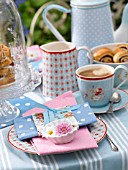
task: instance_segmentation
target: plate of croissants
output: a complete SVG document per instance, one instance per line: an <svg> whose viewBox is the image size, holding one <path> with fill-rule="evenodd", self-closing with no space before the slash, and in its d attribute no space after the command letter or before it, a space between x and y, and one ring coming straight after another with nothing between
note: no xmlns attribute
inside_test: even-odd
<svg viewBox="0 0 128 170"><path fill-rule="evenodd" d="M124 65L127 61L128 63L128 43L115 43L111 44L106 44L99 46L95 47L91 49L93 57L93 61L96 62L108 63L117 64L117 65L123 63Z"/></svg>

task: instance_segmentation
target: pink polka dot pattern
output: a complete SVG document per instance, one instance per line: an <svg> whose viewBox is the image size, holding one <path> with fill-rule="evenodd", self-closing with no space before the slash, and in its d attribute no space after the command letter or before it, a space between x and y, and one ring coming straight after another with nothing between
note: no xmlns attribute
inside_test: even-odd
<svg viewBox="0 0 128 170"><path fill-rule="evenodd" d="M8 140L10 144L16 148L25 152L33 154L37 154L37 153L32 144L28 141L24 140L22 141L18 140L17 135L15 131L14 125L10 130L8 134Z"/></svg>
<svg viewBox="0 0 128 170"><path fill-rule="evenodd" d="M78 89L78 87L76 79L75 72L78 67L77 62L77 58L75 54L76 54L76 49L73 49L68 52L64 53L47 53L49 52L42 51L43 55L43 95L45 96L52 97L52 98L57 96L65 92L70 90L73 92L77 91Z"/></svg>
<svg viewBox="0 0 128 170"><path fill-rule="evenodd" d="M90 130L93 137L96 141L98 144L106 135L107 129L106 125L102 120L98 119L96 120L99 120L95 123L88 125L88 127Z"/></svg>

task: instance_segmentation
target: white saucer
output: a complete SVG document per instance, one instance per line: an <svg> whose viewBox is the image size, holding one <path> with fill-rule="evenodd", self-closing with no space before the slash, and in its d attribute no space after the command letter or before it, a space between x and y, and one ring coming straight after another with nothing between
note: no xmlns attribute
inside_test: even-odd
<svg viewBox="0 0 128 170"><path fill-rule="evenodd" d="M121 101L120 102L113 105L113 110L116 111L121 109L125 107L128 103L128 93L125 91L121 90L117 90L117 91L121 96ZM94 113L98 114L105 113L106 113L107 109L108 109L110 104L107 105L102 107L91 107ZM82 98L81 93L78 91L74 93L75 98L78 104L79 104L84 102Z"/></svg>

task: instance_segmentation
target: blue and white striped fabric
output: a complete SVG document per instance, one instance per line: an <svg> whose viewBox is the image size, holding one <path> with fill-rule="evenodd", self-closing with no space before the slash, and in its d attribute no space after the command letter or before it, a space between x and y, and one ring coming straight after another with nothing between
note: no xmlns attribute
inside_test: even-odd
<svg viewBox="0 0 128 170"><path fill-rule="evenodd" d="M11 127L7 127L5 128L0 130L0 169L3 170L57 170L61 169L66 170L118 170L127 170L128 168L128 112L127 108L115 112L114 114L104 114L99 116L106 122L108 129L108 134L117 145L119 147L119 151L115 152L111 151L108 141L107 141L105 137L98 145L99 145L99 149L94 149L79 151L71 153L52 155L40 156L22 152L22 151L16 149L8 143L7 137L8 131Z"/></svg>

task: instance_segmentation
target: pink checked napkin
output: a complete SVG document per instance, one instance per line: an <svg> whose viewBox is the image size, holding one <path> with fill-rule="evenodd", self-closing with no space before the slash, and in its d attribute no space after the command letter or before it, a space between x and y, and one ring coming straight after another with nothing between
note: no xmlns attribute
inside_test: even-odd
<svg viewBox="0 0 128 170"><path fill-rule="evenodd" d="M36 150L39 155L43 155L50 154L59 153L70 152L78 150L88 149L93 148L97 148L98 146L96 142L86 127L82 127L84 128L79 129L75 136L74 140L71 142L66 144L60 145L56 145L44 138L36 137L37 138L32 138L32 141L31 141ZM69 91L59 96L52 100L45 103L45 105L50 106L48 107L54 108L63 107L67 105L73 105L77 104L75 99L71 91ZM35 113L35 112L38 113L42 111L42 109L36 108L33 109L25 113L24 116L26 116Z"/></svg>

